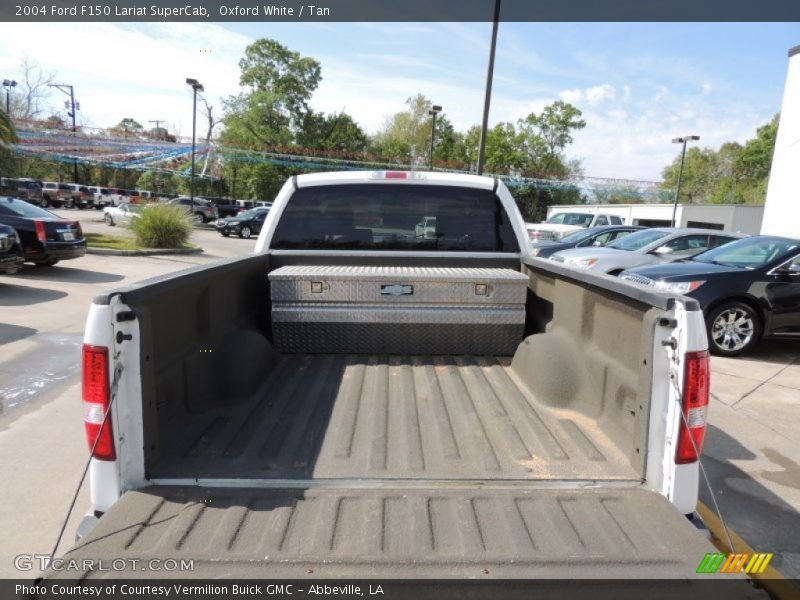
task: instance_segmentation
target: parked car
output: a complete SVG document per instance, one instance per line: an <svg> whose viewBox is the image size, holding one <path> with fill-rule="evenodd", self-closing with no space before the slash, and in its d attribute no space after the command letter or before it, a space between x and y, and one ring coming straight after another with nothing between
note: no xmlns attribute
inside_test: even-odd
<svg viewBox="0 0 800 600"><path fill-rule="evenodd" d="M91 206L93 202L93 196L88 187L80 184L71 183L66 185L71 189L71 193L72 202L67 204L66 208L72 208L76 206L82 210Z"/></svg>
<svg viewBox="0 0 800 600"><path fill-rule="evenodd" d="M712 351L722 355L738 355L751 349L764 336L800 336L800 240L769 236L754 236L729 243L686 260L665 265L646 266L624 271L620 276L623 280L695 298L703 309L707 324L709 344Z"/></svg>
<svg viewBox="0 0 800 600"><path fill-rule="evenodd" d="M531 241L547 240L558 241L564 237L578 230L596 226L611 225L621 225L625 222L618 215L605 214L560 212L552 215L544 222L537 224L526 223L526 228Z"/></svg>
<svg viewBox="0 0 800 600"><path fill-rule="evenodd" d="M9 274L14 274L22 268L24 261L24 256L22 248L22 244L19 236L13 228L7 225L0 224L0 273Z"/></svg>
<svg viewBox="0 0 800 600"><path fill-rule="evenodd" d="M113 205L112 198L112 194L111 189L97 186L88 186L89 191L92 196L92 204L95 209L99 210Z"/></svg>
<svg viewBox="0 0 800 600"><path fill-rule="evenodd" d="M40 205L43 209L51 206L55 208L59 208L67 204L72 206L72 189L65 183L44 181L42 187L42 193L43 197Z"/></svg>
<svg viewBox="0 0 800 600"><path fill-rule="evenodd" d="M27 178L12 178L4 177L0 179L0 196L5 196L14 197L37 205L41 204L42 198L42 182L38 180Z"/></svg>
<svg viewBox="0 0 800 600"><path fill-rule="evenodd" d="M224 218L236 216L240 211L235 201L229 199L216 197L214 198L205 198L216 208L217 214L217 218Z"/></svg>
<svg viewBox="0 0 800 600"><path fill-rule="evenodd" d="M197 197L193 199L184 196L168 201L167 204L184 206L196 222L203 223L216 219L217 215L215 208L207 201Z"/></svg>
<svg viewBox="0 0 800 600"><path fill-rule="evenodd" d="M593 247L602 247L633 232L645 229L640 226L616 225L593 227L583 230L579 230L564 237L559 241L540 240L531 243L531 254L540 258L548 258L556 252L572 248Z"/></svg>
<svg viewBox="0 0 800 600"><path fill-rule="evenodd" d="M435 238L436 230L436 216L424 216L420 222L415 225L415 238Z"/></svg>
<svg viewBox="0 0 800 600"><path fill-rule="evenodd" d="M269 210L264 208L258 208L240 213L236 216L224 219L217 219L216 226L218 232L225 237L233 234L245 239L249 239L253 235L259 234L268 214Z"/></svg>
<svg viewBox="0 0 800 600"><path fill-rule="evenodd" d="M141 205L133 205L128 203L124 203L117 206L111 206L104 208L104 219L105 223L111 226L120 225L128 225L133 219L138 218L143 206Z"/></svg>
<svg viewBox="0 0 800 600"><path fill-rule="evenodd" d="M21 200L0 196L0 223L14 228L21 239L25 260L39 265L48 266L54 265L61 260L82 257L86 252L86 241L83 235L80 224L76 221L63 219L53 213Z"/></svg>
<svg viewBox="0 0 800 600"><path fill-rule="evenodd" d="M615 241L602 248L593 247L568 249L553 254L550 259L572 267L615 275L627 269L642 265L672 261L692 256L743 237L741 233L723 233L717 230L686 228L661 228L638 231Z"/></svg>

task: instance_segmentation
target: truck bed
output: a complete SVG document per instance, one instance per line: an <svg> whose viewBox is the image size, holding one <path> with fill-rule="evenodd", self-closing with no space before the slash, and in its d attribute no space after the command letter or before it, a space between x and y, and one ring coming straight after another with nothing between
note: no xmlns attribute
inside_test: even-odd
<svg viewBox="0 0 800 600"><path fill-rule="evenodd" d="M458 479L639 480L625 455L592 419L575 411L545 407L510 367L511 357L283 355L259 390L249 400L234 408L228 407L181 415L171 433L153 477L176 478L320 479L343 478L453 480Z"/></svg>

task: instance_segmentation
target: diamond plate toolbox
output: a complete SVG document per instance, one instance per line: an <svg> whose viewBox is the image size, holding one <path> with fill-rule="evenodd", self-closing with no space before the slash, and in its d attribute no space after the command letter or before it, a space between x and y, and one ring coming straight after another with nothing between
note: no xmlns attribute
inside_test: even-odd
<svg viewBox="0 0 800 600"><path fill-rule="evenodd" d="M283 267L269 273L273 340L278 351L295 353L464 354L512 355L523 338L528 277L512 269L305 265Z"/></svg>

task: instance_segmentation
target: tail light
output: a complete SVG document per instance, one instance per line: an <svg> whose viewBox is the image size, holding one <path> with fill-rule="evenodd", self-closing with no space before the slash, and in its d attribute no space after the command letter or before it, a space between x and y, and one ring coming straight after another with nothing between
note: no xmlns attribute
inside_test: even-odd
<svg viewBox="0 0 800 600"><path fill-rule="evenodd" d="M110 401L108 348L84 344L82 360L82 395L84 407L84 422L87 441L90 451L94 448L93 458L110 461L116 460L110 416L103 422Z"/></svg>
<svg viewBox="0 0 800 600"><path fill-rule="evenodd" d="M36 233L37 239L41 242L46 242L47 239L44 224L42 221L35 220L34 222Z"/></svg>
<svg viewBox="0 0 800 600"><path fill-rule="evenodd" d="M710 374L709 355L707 351L687 353L685 357L685 368L683 388L682 407L683 416L680 423L677 452L675 460L676 464L685 464L697 461L702 451L706 432L710 385Z"/></svg>

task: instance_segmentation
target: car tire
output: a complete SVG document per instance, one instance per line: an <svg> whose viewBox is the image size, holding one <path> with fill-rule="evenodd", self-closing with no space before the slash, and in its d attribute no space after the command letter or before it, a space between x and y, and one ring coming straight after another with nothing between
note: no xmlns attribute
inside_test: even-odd
<svg viewBox="0 0 800 600"><path fill-rule="evenodd" d="M70 199L65 202L64 207L68 209L73 209L75 206L74 200Z"/></svg>
<svg viewBox="0 0 800 600"><path fill-rule="evenodd" d="M47 197L43 197L40 203L40 207L43 208L48 208L50 205L49 199Z"/></svg>
<svg viewBox="0 0 800 600"><path fill-rule="evenodd" d="M715 306L708 314L706 322L709 346L712 353L723 356L736 356L751 350L760 339L762 326L760 315L750 306L742 302L732 301Z"/></svg>
<svg viewBox="0 0 800 600"><path fill-rule="evenodd" d="M252 235L252 231L250 227L248 226L244 226L240 229L239 233L239 237L245 239L250 239Z"/></svg>
<svg viewBox="0 0 800 600"><path fill-rule="evenodd" d="M49 259L51 260L41 261L35 262L34 264L39 267L48 267L56 265L59 261L58 259Z"/></svg>
<svg viewBox="0 0 800 600"><path fill-rule="evenodd" d="M224 231L220 234L224 237L229 237L230 235L230 233L226 231Z"/></svg>
<svg viewBox="0 0 800 600"><path fill-rule="evenodd" d="M204 224L206 221L204 216L200 213L194 213L192 218L195 224Z"/></svg>
<svg viewBox="0 0 800 600"><path fill-rule="evenodd" d="M106 213L104 216L104 220L107 225L111 226L115 226L115 223L112 216L110 214Z"/></svg>

